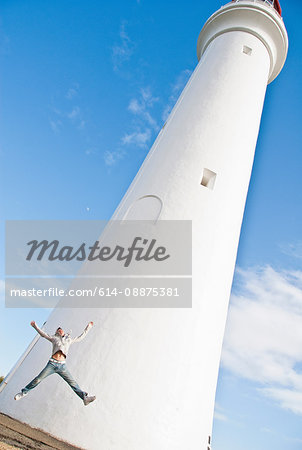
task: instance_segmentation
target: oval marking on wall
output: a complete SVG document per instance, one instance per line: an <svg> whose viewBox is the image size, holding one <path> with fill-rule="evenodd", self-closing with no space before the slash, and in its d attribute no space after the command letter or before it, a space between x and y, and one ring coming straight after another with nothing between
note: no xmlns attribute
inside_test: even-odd
<svg viewBox="0 0 302 450"><path fill-rule="evenodd" d="M158 196L154 195L144 195L133 202L128 209L124 216L123 220L148 220L156 222L159 218L162 210L163 204L162 200Z"/></svg>

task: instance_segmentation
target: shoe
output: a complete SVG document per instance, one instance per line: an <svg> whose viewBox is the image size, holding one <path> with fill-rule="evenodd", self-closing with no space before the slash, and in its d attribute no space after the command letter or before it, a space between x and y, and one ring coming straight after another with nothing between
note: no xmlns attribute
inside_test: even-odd
<svg viewBox="0 0 302 450"><path fill-rule="evenodd" d="M17 401L24 397L29 393L27 392L19 392L21 393L17 393L14 397L15 400Z"/></svg>
<svg viewBox="0 0 302 450"><path fill-rule="evenodd" d="M90 403L96 400L96 396L90 396L86 395L83 400L85 406L86 406Z"/></svg>

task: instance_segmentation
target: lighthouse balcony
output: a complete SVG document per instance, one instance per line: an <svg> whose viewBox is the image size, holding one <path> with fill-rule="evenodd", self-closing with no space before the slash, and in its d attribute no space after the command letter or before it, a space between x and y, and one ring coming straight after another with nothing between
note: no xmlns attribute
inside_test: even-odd
<svg viewBox="0 0 302 450"><path fill-rule="evenodd" d="M264 3L271 7L275 9L280 16L282 16L282 12L281 7L279 1L280 0L249 0L255 3ZM237 3L244 1L245 0L232 0L232 2Z"/></svg>

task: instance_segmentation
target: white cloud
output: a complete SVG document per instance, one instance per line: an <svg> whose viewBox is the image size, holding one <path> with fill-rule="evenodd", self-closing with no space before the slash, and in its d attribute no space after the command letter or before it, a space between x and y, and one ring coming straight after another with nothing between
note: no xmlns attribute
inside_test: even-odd
<svg viewBox="0 0 302 450"><path fill-rule="evenodd" d="M85 150L85 153L88 157L89 155L93 155L97 154L97 150L93 148L89 148Z"/></svg>
<svg viewBox="0 0 302 450"><path fill-rule="evenodd" d="M63 97L61 96L55 100L56 99L52 99L52 104L50 108L52 116L49 121L51 129L56 133L59 133L68 123L69 127L71 122L78 130L83 130L85 127L87 122L83 116L82 110L79 105L74 105L73 99L78 95L80 86L78 82L74 82L68 89ZM57 104L61 105L58 108ZM54 101L56 104L55 106Z"/></svg>
<svg viewBox="0 0 302 450"><path fill-rule="evenodd" d="M134 45L130 38L126 32L125 27L126 29L126 23L124 20L121 25L119 34L120 40L119 44L116 44L112 49L112 56L113 68L116 72L120 68L123 63L129 60L132 54L134 49Z"/></svg>
<svg viewBox="0 0 302 450"><path fill-rule="evenodd" d="M162 117L163 121L166 121L178 98L181 92L185 86L188 80L192 73L192 71L188 69L185 69L178 75L174 83L171 87L171 93L169 97L168 102L164 109L162 113Z"/></svg>
<svg viewBox="0 0 302 450"><path fill-rule="evenodd" d="M76 118L80 115L80 108L77 106L73 107L73 108L70 113L67 113L67 117L72 120Z"/></svg>
<svg viewBox="0 0 302 450"><path fill-rule="evenodd" d="M142 111L142 107L139 103L137 99L132 99L129 104L128 109L130 111L135 114L140 114Z"/></svg>
<svg viewBox="0 0 302 450"><path fill-rule="evenodd" d="M70 100L74 98L78 93L79 89L79 84L77 83L73 83L71 87L68 90L65 96L68 100Z"/></svg>
<svg viewBox="0 0 302 450"><path fill-rule="evenodd" d="M282 252L287 255L295 258L302 259L302 241L298 241L296 242L291 244L281 245L280 246Z"/></svg>
<svg viewBox="0 0 302 450"><path fill-rule="evenodd" d="M266 396L278 401L278 402L282 408L289 410L297 414L302 414L302 392L298 392L292 389L278 388L264 388L260 390Z"/></svg>
<svg viewBox="0 0 302 450"><path fill-rule="evenodd" d="M228 419L222 407L216 402L215 404L214 417L217 420L224 421L228 421Z"/></svg>
<svg viewBox="0 0 302 450"><path fill-rule="evenodd" d="M150 126L156 131L159 129L158 125L156 121L151 114L150 111L154 104L159 101L159 98L153 96L150 87L146 88L142 88L140 91L139 98L135 98L131 99L128 106L128 110L139 118L141 121L146 123Z"/></svg>
<svg viewBox="0 0 302 450"><path fill-rule="evenodd" d="M271 429L267 427L261 427L260 430L261 432L268 433L274 433L274 430Z"/></svg>
<svg viewBox="0 0 302 450"><path fill-rule="evenodd" d="M222 413L215 411L214 414L214 418L217 420L222 421L226 421L228 420L226 416Z"/></svg>
<svg viewBox="0 0 302 450"><path fill-rule="evenodd" d="M302 439L300 438L291 437L287 436L283 436L285 440L289 442L298 443L302 444Z"/></svg>
<svg viewBox="0 0 302 450"><path fill-rule="evenodd" d="M141 95L143 99L146 103L149 106L153 106L153 104L159 101L159 98L153 96L150 88L148 87L146 88L142 88L141 91Z"/></svg>
<svg viewBox="0 0 302 450"><path fill-rule="evenodd" d="M54 133L59 133L62 126L62 121L60 120L51 120L49 121L50 125L50 126Z"/></svg>
<svg viewBox="0 0 302 450"><path fill-rule="evenodd" d="M121 139L121 145L135 145L141 148L145 148L150 140L152 135L152 131L158 131L159 127L156 121L150 111L155 103L159 101L159 97L154 97L149 86L144 88L140 89L138 97L131 99L128 106L128 110L134 115L133 124L134 131L126 133Z"/></svg>
<svg viewBox="0 0 302 450"><path fill-rule="evenodd" d="M143 131L136 131L132 133L123 135L122 140L121 140L123 145L137 145L138 147L145 148L147 144L151 137L151 129L147 129Z"/></svg>
<svg viewBox="0 0 302 450"><path fill-rule="evenodd" d="M302 361L302 271L277 271L268 266L264 268L246 271L238 270L241 283L239 287L240 292L232 295L223 349L222 362L223 366L238 375L261 384L260 391L265 395L277 401L280 406L302 415L302 372L297 368Z"/></svg>
<svg viewBox="0 0 302 450"><path fill-rule="evenodd" d="M59 133L67 122L72 122L77 129L81 130L85 128L86 122L82 117L82 113L80 107L76 105L72 107L72 109L68 111L56 108L57 107L52 107L52 113L54 113L54 117L49 120L50 126L54 133Z"/></svg>
<svg viewBox="0 0 302 450"><path fill-rule="evenodd" d="M111 167L114 165L125 156L125 152L123 150L113 151L109 151L107 150L104 154L103 156L105 164L107 167Z"/></svg>

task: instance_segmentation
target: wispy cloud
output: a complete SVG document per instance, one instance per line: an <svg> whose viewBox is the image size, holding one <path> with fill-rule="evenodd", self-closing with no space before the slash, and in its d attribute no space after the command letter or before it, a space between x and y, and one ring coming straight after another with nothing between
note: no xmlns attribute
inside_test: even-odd
<svg viewBox="0 0 302 450"><path fill-rule="evenodd" d="M287 442L296 443L302 443L302 439L285 435L279 432L280 430L281 429L276 430L266 427L261 427L260 430L260 432L269 434L273 435L280 440Z"/></svg>
<svg viewBox="0 0 302 450"><path fill-rule="evenodd" d="M184 69L186 70L182 70L171 87L171 93L169 97L167 105L164 108L162 113L162 117L163 121L166 121L178 98L181 92L185 86L188 80L192 73L192 71L188 69Z"/></svg>
<svg viewBox="0 0 302 450"><path fill-rule="evenodd" d="M87 156L92 155L96 155L98 152L96 148L87 148L85 151L85 153Z"/></svg>
<svg viewBox="0 0 302 450"><path fill-rule="evenodd" d="M221 421L225 421L229 420L227 418L224 414L217 411L215 411L214 414L214 418L217 420Z"/></svg>
<svg viewBox="0 0 302 450"><path fill-rule="evenodd" d="M73 83L71 87L67 90L65 97L66 98L69 100L73 99L78 93L79 91L79 83Z"/></svg>
<svg viewBox="0 0 302 450"><path fill-rule="evenodd" d="M74 119L78 117L79 117L81 111L79 107L80 106L74 106L70 112L66 114L69 119Z"/></svg>
<svg viewBox="0 0 302 450"><path fill-rule="evenodd" d="M216 420L223 421L228 421L228 418L223 409L217 402L215 404L214 417Z"/></svg>
<svg viewBox="0 0 302 450"><path fill-rule="evenodd" d="M284 439L289 442L302 444L302 440L301 438L297 438L288 436L283 436Z"/></svg>
<svg viewBox="0 0 302 450"><path fill-rule="evenodd" d="M50 126L53 132L57 134L60 132L62 125L62 121L60 120L51 120L50 121L49 120Z"/></svg>
<svg viewBox="0 0 302 450"><path fill-rule="evenodd" d="M128 106L128 110L135 115L152 127L153 129L157 131L159 127L155 119L151 114L150 110L159 100L160 98L153 96L150 87L140 89L139 96L131 99Z"/></svg>
<svg viewBox="0 0 302 450"><path fill-rule="evenodd" d="M285 254L291 257L302 259L302 241L297 241L297 242L289 244L281 244L280 247L281 251Z"/></svg>
<svg viewBox="0 0 302 450"><path fill-rule="evenodd" d="M133 130L124 134L124 135L121 139L121 145L134 145L140 148L145 148L149 142L152 136L152 133L159 130L158 124L152 113L152 108L159 100L159 98L153 95L150 87L140 88L138 95L130 100L128 106L128 110L133 116L132 124Z"/></svg>
<svg viewBox="0 0 302 450"><path fill-rule="evenodd" d="M86 121L83 117L82 111L79 105L73 104L74 97L78 95L79 89L79 83L73 83L64 96L61 96L51 107L52 117L49 118L49 122L50 126L54 133L58 134L63 130L65 125L70 124L70 123L78 129L81 130L85 129Z"/></svg>
<svg viewBox="0 0 302 450"><path fill-rule="evenodd" d="M102 155L106 166L110 168L115 165L127 155L126 147L134 146L138 148L146 148L152 136L153 132L158 130L158 126L156 121L152 115L151 110L155 103L159 102L159 98L154 96L148 86L140 89L137 96L133 97L129 102L127 109L132 115L131 127L130 131L124 133L124 134L119 140L118 149L113 151L108 150Z"/></svg>
<svg viewBox="0 0 302 450"><path fill-rule="evenodd" d="M114 45L112 49L112 56L113 68L116 72L122 65L122 64L129 60L134 50L134 45L126 31L126 21L122 21L120 28L119 35L120 40L118 44Z"/></svg>
<svg viewBox="0 0 302 450"><path fill-rule="evenodd" d="M282 407L290 410L295 413L302 414L302 371L298 368L302 361L302 271L278 271L269 266L263 268L252 270L238 270L240 281L237 293L232 296L223 350L222 363L224 367L236 374L260 384L259 390L264 395L273 399Z"/></svg>
<svg viewBox="0 0 302 450"><path fill-rule="evenodd" d="M131 145L135 144L139 147L144 148L149 141L151 137L151 130L149 129L144 130L146 131L136 131L132 133L128 134L125 134L121 140L123 145Z"/></svg>
<svg viewBox="0 0 302 450"><path fill-rule="evenodd" d="M114 165L125 156L125 151L122 149L121 149L117 151L112 151L106 150L103 156L103 157L105 164L107 167L111 167Z"/></svg>
<svg viewBox="0 0 302 450"><path fill-rule="evenodd" d="M260 391L268 397L278 402L282 408L289 410L297 414L302 414L302 392L298 392L294 389L278 388L264 388Z"/></svg>

